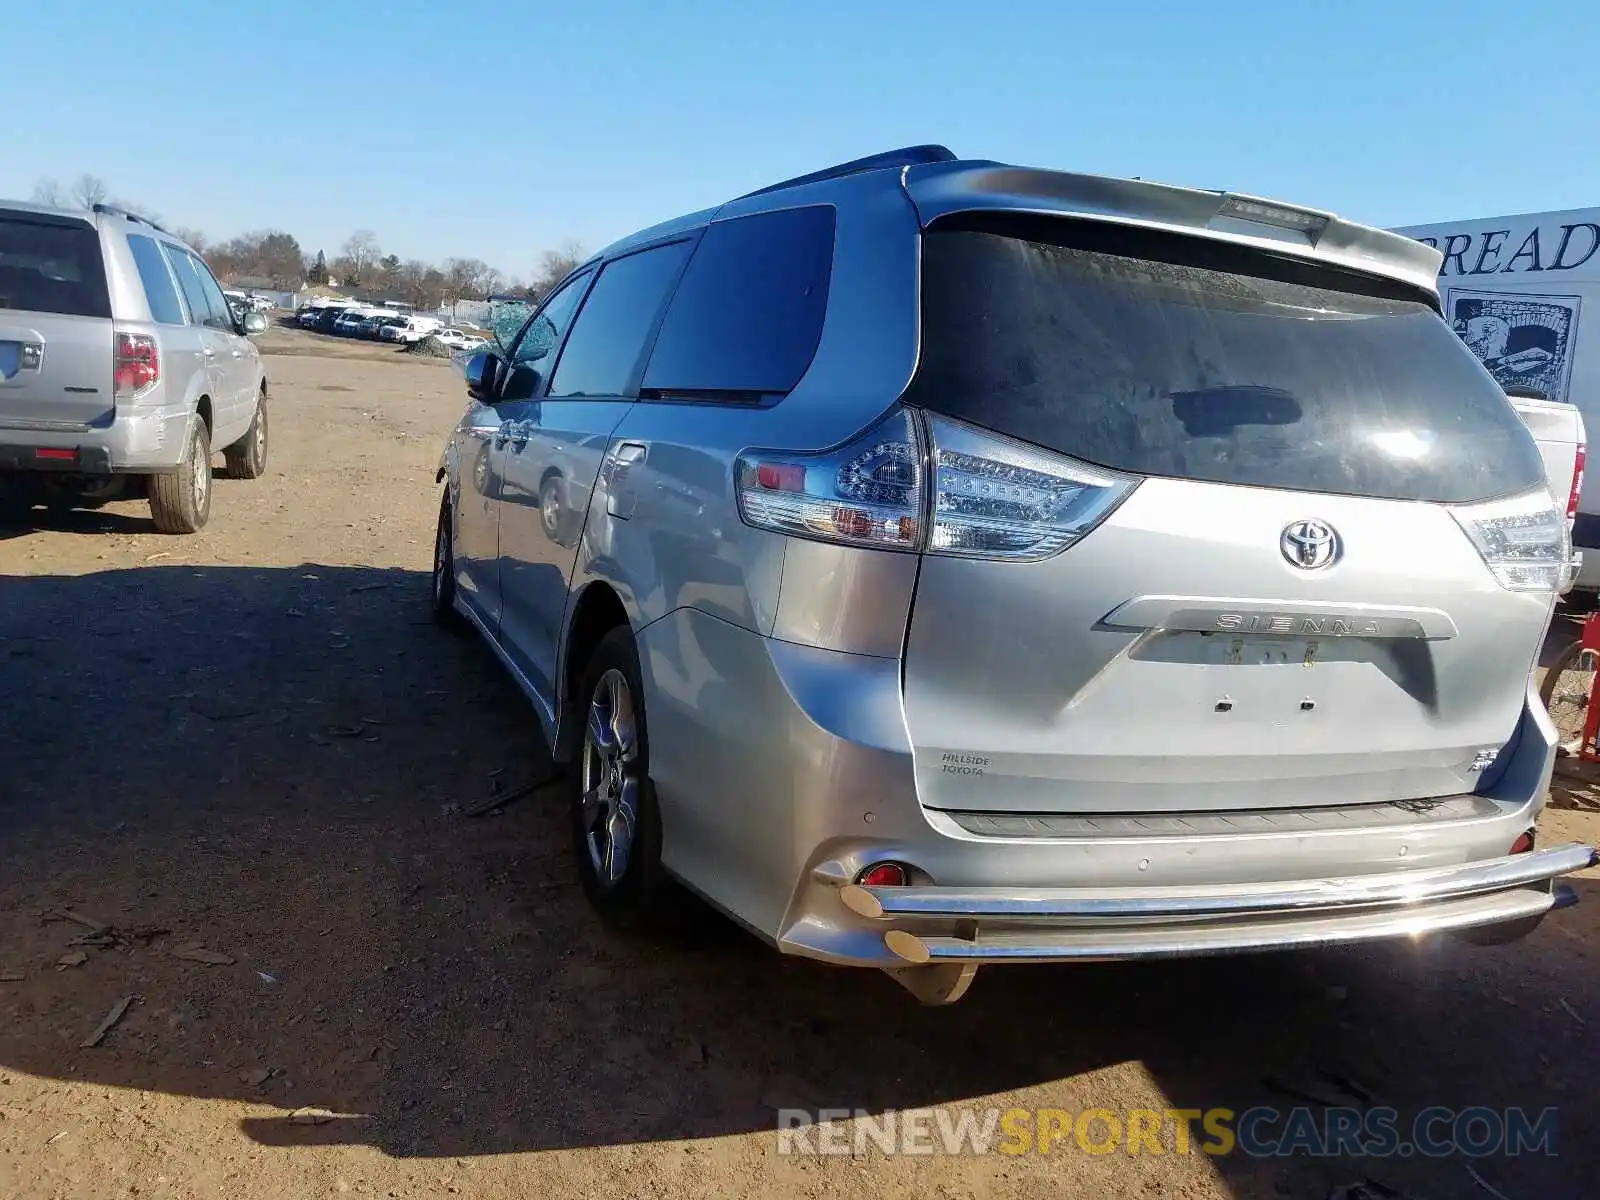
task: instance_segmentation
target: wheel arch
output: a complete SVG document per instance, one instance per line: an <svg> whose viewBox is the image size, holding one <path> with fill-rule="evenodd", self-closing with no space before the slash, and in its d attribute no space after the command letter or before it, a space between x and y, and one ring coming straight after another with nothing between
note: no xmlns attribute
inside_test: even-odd
<svg viewBox="0 0 1600 1200"><path fill-rule="evenodd" d="M574 755L581 720L575 718L575 696L582 673L596 645L612 628L633 627L620 594L605 580L595 580L586 585L575 601L564 639L559 669L556 735L552 752L557 762L569 762Z"/></svg>

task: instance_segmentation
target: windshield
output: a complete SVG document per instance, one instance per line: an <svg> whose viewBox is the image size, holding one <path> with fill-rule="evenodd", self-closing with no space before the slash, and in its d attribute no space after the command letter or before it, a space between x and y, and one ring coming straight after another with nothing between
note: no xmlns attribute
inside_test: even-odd
<svg viewBox="0 0 1600 1200"><path fill-rule="evenodd" d="M925 236L923 358L906 400L1110 468L1138 473L1257 486L1439 502L1465 502L1524 491L1544 481L1537 447L1498 386L1428 303L1379 285L1195 238L1152 239L1136 232L1097 229L1085 223L1030 222L1026 227L933 229Z"/></svg>

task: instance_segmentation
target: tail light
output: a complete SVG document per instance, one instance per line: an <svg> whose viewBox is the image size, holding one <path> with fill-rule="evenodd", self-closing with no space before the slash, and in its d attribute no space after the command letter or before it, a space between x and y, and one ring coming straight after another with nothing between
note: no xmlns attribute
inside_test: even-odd
<svg viewBox="0 0 1600 1200"><path fill-rule="evenodd" d="M1586 443L1580 441L1576 447L1574 467L1566 514L1569 520L1575 518L1578 512L1580 496L1586 462Z"/></svg>
<svg viewBox="0 0 1600 1200"><path fill-rule="evenodd" d="M115 335L114 393L116 401L126 401L136 399L150 391L160 379L159 351L155 339L148 335L118 331Z"/></svg>
<svg viewBox="0 0 1600 1200"><path fill-rule="evenodd" d="M750 452L739 458L737 480L741 513L746 522L759 528L840 543L946 555L1023 560L1043 559L1067 547L1111 512L1135 487L1138 480L1043 451L972 426L899 407L870 430L843 447L818 453Z"/></svg>
<svg viewBox="0 0 1600 1200"><path fill-rule="evenodd" d="M1547 487L1541 487L1518 497L1455 508L1454 515L1500 584L1508 590L1521 592L1554 591L1560 587L1570 554L1571 535L1565 516Z"/></svg>

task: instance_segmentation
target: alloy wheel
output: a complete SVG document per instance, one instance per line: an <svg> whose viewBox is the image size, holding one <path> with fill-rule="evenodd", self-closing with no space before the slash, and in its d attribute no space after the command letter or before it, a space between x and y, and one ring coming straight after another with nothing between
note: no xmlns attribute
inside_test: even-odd
<svg viewBox="0 0 1600 1200"><path fill-rule="evenodd" d="M639 803L638 744L634 700L623 672L613 669L603 673L590 700L585 729L582 762L581 821L591 866L602 884L615 887L627 872L638 828Z"/></svg>

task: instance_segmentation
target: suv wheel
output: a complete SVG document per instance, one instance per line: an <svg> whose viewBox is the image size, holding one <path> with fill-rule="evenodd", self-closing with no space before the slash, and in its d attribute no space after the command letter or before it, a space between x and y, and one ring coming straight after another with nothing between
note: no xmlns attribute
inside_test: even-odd
<svg viewBox="0 0 1600 1200"><path fill-rule="evenodd" d="M622 625L603 636L590 658L578 694L585 722L579 760L568 774L568 798L580 881L591 904L607 920L624 928L652 925L665 915L670 885L660 866L661 826L649 775L648 739L637 653L630 630Z"/></svg>
<svg viewBox="0 0 1600 1200"><path fill-rule="evenodd" d="M268 418L266 393L264 389L258 399L255 415L248 430L239 441L224 449L224 476L231 479L255 479L264 474L266 468L268 444Z"/></svg>
<svg viewBox="0 0 1600 1200"><path fill-rule="evenodd" d="M150 505L154 523L160 532L178 534L194 533L203 528L209 517L212 491L211 452L209 434L204 422L196 416L187 455L176 472L152 477L150 484Z"/></svg>

